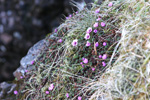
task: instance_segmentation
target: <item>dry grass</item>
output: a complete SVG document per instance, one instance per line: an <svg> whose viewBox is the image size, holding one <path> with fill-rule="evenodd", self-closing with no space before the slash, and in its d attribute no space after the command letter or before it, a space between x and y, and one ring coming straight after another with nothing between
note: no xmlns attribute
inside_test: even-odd
<svg viewBox="0 0 150 100"><path fill-rule="evenodd" d="M121 2L120 7L123 8L121 12L118 12L119 16L117 17L121 18L120 29L120 30L122 34L121 38L117 46L120 45L118 52L120 53L120 55L116 62L112 65L114 66L109 65L107 70L101 77L100 75L99 81L93 82L89 84L90 88L88 90L93 89L97 91L92 95L90 99L93 100L100 98L103 100L149 100L150 98L150 90L149 92L150 86L150 78L149 74L150 70L150 30L150 2L142 0L120 0ZM117 3L119 0L116 1L113 3ZM115 53L117 51L114 51L114 55Z"/></svg>
<svg viewBox="0 0 150 100"><path fill-rule="evenodd" d="M73 14L74 16L70 18L63 23L58 28L58 34L56 39L47 39L51 44L48 51L44 52L38 60L34 63L35 70L28 72L24 81L23 90L21 87L20 91L24 96L20 97L23 99L46 100L67 100L66 93L70 95L69 99L76 99L79 95L83 97L83 99L98 100L148 100L150 95L150 75L149 77L150 69L150 7L150 3L143 0L119 0L113 1L113 7L109 7L107 6L110 1L106 0L102 5L91 4L91 9L84 8L77 14ZM84 36L88 27L92 27L96 20L99 16L102 17L102 21L107 23L105 28L98 28L99 34L93 34L91 39L91 43L94 43L95 41L104 42L101 38L108 41L109 46L105 48L101 48L94 51L93 49L93 45L89 48L85 47L85 41ZM110 53L110 57L107 62L107 68L99 69L103 67L97 64L101 62L98 58L96 53L90 53L93 51L99 53L99 54ZM85 70L80 64L81 60L82 62L82 57L87 57L91 61L91 65L87 63ZM45 92L52 83L55 85L54 89L47 95ZM71 43L74 39L78 39L79 44L76 48L72 47ZM98 72L93 73L90 68L94 66ZM94 11L99 8L100 9L100 13L96 15ZM63 43L58 43L58 39L63 38ZM120 37L119 33L121 33L121 38L118 43L117 37ZM93 57L96 62L92 62ZM112 36L113 30L115 35ZM115 56L119 53L119 57Z"/></svg>

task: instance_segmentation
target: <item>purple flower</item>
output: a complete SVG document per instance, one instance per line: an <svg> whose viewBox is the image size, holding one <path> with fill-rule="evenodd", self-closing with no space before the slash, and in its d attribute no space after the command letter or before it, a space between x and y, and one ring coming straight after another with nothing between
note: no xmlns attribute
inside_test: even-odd
<svg viewBox="0 0 150 100"><path fill-rule="evenodd" d="M97 22L92 26L96 28L97 26L98 28L98 22Z"/></svg>
<svg viewBox="0 0 150 100"><path fill-rule="evenodd" d="M78 40L76 38L74 41L73 39L72 46L77 46L78 42Z"/></svg>
<svg viewBox="0 0 150 100"><path fill-rule="evenodd" d="M24 76L20 76L20 79L24 78L22 77Z"/></svg>
<svg viewBox="0 0 150 100"><path fill-rule="evenodd" d="M56 33L58 30L56 28L54 32Z"/></svg>
<svg viewBox="0 0 150 100"><path fill-rule="evenodd" d="M86 58L82 58L83 62L85 59Z"/></svg>
<svg viewBox="0 0 150 100"><path fill-rule="evenodd" d="M78 11L75 13L78 14Z"/></svg>
<svg viewBox="0 0 150 100"><path fill-rule="evenodd" d="M93 32L96 33L98 32L96 28Z"/></svg>
<svg viewBox="0 0 150 100"><path fill-rule="evenodd" d="M25 70L26 74L28 71L29 70Z"/></svg>
<svg viewBox="0 0 150 100"><path fill-rule="evenodd" d="M84 38L87 40L88 39L90 39L90 34L86 34Z"/></svg>
<svg viewBox="0 0 150 100"><path fill-rule="evenodd" d="M14 94L17 95L18 93L17 89L16 91L15 89Z"/></svg>
<svg viewBox="0 0 150 100"><path fill-rule="evenodd" d="M61 43L62 43L62 39L59 39L58 42Z"/></svg>
<svg viewBox="0 0 150 100"><path fill-rule="evenodd" d="M97 43L96 41L95 46L98 47L99 45L98 41Z"/></svg>
<svg viewBox="0 0 150 100"><path fill-rule="evenodd" d="M96 9L95 12L95 13L99 13L100 11L100 9Z"/></svg>
<svg viewBox="0 0 150 100"><path fill-rule="evenodd" d="M113 5L113 3L111 2L107 5L110 7L114 6Z"/></svg>
<svg viewBox="0 0 150 100"><path fill-rule="evenodd" d="M86 57L83 61L83 63L87 64L88 63L88 59Z"/></svg>
<svg viewBox="0 0 150 100"><path fill-rule="evenodd" d="M84 67L84 65L81 66Z"/></svg>
<svg viewBox="0 0 150 100"><path fill-rule="evenodd" d="M69 15L69 17L72 17L72 15Z"/></svg>
<svg viewBox="0 0 150 100"><path fill-rule="evenodd" d="M99 55L99 58L102 58L102 55Z"/></svg>
<svg viewBox="0 0 150 100"><path fill-rule="evenodd" d="M92 32L92 28L90 27L89 27L86 32L88 34L90 34Z"/></svg>
<svg viewBox="0 0 150 100"><path fill-rule="evenodd" d="M107 59L107 55L105 54L103 54L102 59Z"/></svg>
<svg viewBox="0 0 150 100"><path fill-rule="evenodd" d="M69 17L66 17L66 19L69 19Z"/></svg>
<svg viewBox="0 0 150 100"><path fill-rule="evenodd" d="M81 65L83 65L83 62L80 62Z"/></svg>
<svg viewBox="0 0 150 100"><path fill-rule="evenodd" d="M32 66L34 63L34 59L33 61L31 61Z"/></svg>
<svg viewBox="0 0 150 100"><path fill-rule="evenodd" d="M92 71L95 71L95 68L92 68Z"/></svg>
<svg viewBox="0 0 150 100"><path fill-rule="evenodd" d="M49 94L49 91L44 92L47 94Z"/></svg>
<svg viewBox="0 0 150 100"><path fill-rule="evenodd" d="M79 95L78 100L82 100L82 97L80 96Z"/></svg>
<svg viewBox="0 0 150 100"><path fill-rule="evenodd" d="M104 27L106 24L103 22L101 22L101 26Z"/></svg>
<svg viewBox="0 0 150 100"><path fill-rule="evenodd" d="M96 19L96 21L100 21L101 18L97 18L99 19Z"/></svg>
<svg viewBox="0 0 150 100"><path fill-rule="evenodd" d="M108 44L105 42L103 42L103 46L106 46Z"/></svg>
<svg viewBox="0 0 150 100"><path fill-rule="evenodd" d="M106 64L105 61L104 63L103 61L102 64L105 68Z"/></svg>
<svg viewBox="0 0 150 100"><path fill-rule="evenodd" d="M91 45L91 44L88 40L86 44L87 47Z"/></svg>
<svg viewBox="0 0 150 100"><path fill-rule="evenodd" d="M53 90L54 86L53 84L50 84L50 87L47 89L52 90Z"/></svg>
<svg viewBox="0 0 150 100"><path fill-rule="evenodd" d="M66 93L66 97L69 98L69 93Z"/></svg>

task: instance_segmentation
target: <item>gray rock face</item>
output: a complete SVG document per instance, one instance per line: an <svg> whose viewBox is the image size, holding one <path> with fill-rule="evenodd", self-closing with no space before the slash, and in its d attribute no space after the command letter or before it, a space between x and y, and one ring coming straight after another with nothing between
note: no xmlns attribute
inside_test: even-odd
<svg viewBox="0 0 150 100"><path fill-rule="evenodd" d="M34 45L34 46L30 48L26 56L21 59L20 63L23 68L27 68L27 66L33 65L30 63L33 63L31 62L36 60L36 58L41 54L42 50L43 52L46 48L47 50L48 42L47 43L45 39L44 39L42 40L41 40Z"/></svg>
<svg viewBox="0 0 150 100"><path fill-rule="evenodd" d="M12 74L19 79L20 79L20 75L22 74L23 76L25 72L25 70L29 70L30 69L31 71L32 67L32 63L39 57L41 53L47 49L49 44L45 39L41 40L34 45L34 46L30 48L26 56L21 59L20 64L21 66Z"/></svg>
<svg viewBox="0 0 150 100"><path fill-rule="evenodd" d="M0 82L0 99L4 98L7 94L8 95L13 92L16 86L16 84L10 84L6 82L2 82L1 84Z"/></svg>
<svg viewBox="0 0 150 100"><path fill-rule="evenodd" d="M40 56L42 53L43 52L48 49L49 44L50 45L48 41L45 40L47 39L42 39L44 40L41 40L35 44L35 45L30 48L26 56L22 58L20 62L20 67L12 74L18 79L20 79L20 76L23 75L24 76L26 70L28 70L28 71L33 69L33 67L32 63L36 61ZM47 38L53 39L56 39L57 37L56 38L57 33L54 33L52 34Z"/></svg>

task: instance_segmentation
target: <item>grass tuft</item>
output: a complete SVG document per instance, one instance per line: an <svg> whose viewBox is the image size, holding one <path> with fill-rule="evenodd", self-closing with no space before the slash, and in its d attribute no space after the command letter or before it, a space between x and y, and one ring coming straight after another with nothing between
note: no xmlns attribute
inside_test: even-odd
<svg viewBox="0 0 150 100"><path fill-rule="evenodd" d="M20 93L18 97L19 99L34 100L66 100L70 99L75 100L80 97L84 100L100 100L98 99L107 100L130 100L134 99L139 100L149 99L149 88L150 59L150 43L150 21L149 23L150 16L150 6L149 2L136 0L121 0L111 1L113 4L113 6L108 6L110 0L106 0L103 4L99 5L95 3L87 5L88 9L86 6L81 10L77 13L75 12L62 23L57 29L57 33L56 38L50 39L48 35L46 39L50 44L49 48L41 54L37 60L34 64L34 70L27 72L25 78L23 79L24 83L20 88ZM93 30L89 33L90 37L87 39L86 35L88 34L90 27ZM86 46L88 42L91 43ZM68 93L69 97L65 95ZM95 24L98 23L98 26Z"/></svg>

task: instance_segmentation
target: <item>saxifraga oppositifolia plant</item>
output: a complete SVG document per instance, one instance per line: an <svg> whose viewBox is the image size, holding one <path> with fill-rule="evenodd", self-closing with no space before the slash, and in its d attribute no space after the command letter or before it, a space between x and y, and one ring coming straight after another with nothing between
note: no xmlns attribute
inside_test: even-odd
<svg viewBox="0 0 150 100"><path fill-rule="evenodd" d="M101 6L94 3L88 5L91 7L87 8L86 5L82 10L78 12L74 12L73 14L66 18L65 22L60 25L54 32L57 33L55 38L52 39L47 36L46 39L50 44L48 50L44 51L33 64L35 68L31 71L26 72L25 76L22 80L24 84L18 89L19 93L17 98L21 99L48 100L60 100L75 99L82 100L90 98L96 90L92 89L88 92L89 83L93 82L98 81L101 76L105 71L107 69L108 65L112 65L116 60L119 55L119 53L112 53L118 49L115 49L116 45L120 39L121 35L119 31L119 26L121 21L118 16L118 11L122 10L119 5L113 6L113 4L108 4L111 2L104 2ZM112 54L114 55L112 59ZM111 59L111 64L110 62Z"/></svg>

